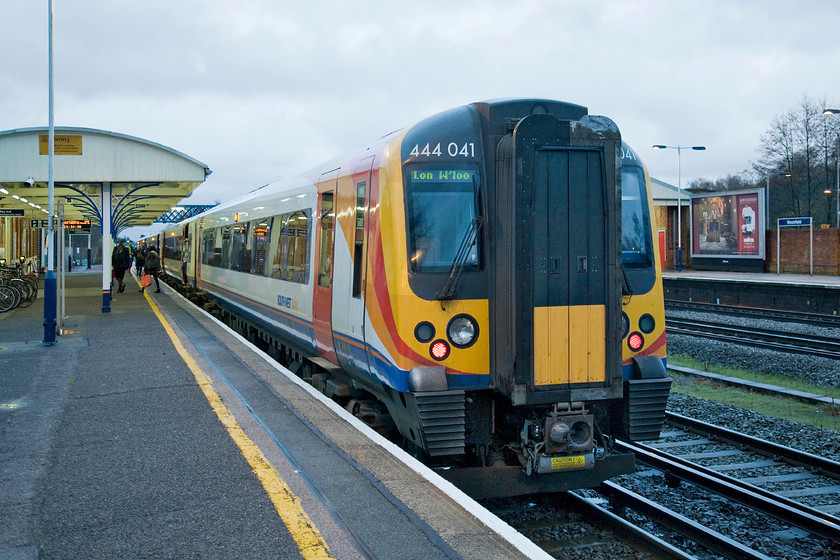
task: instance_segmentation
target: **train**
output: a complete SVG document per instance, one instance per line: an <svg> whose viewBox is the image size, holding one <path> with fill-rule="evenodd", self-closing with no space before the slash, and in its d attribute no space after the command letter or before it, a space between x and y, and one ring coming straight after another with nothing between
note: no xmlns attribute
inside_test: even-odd
<svg viewBox="0 0 840 560"><path fill-rule="evenodd" d="M643 440L659 437L671 381L667 374L661 263L651 224L653 208L648 171L609 118L590 114L585 106L547 99L509 98L473 103L437 114L294 178L272 183L164 230L144 241L160 247L165 274L187 295L215 312L255 344L377 430L397 435L403 447L475 497L509 496L589 487L634 469L633 456L613 449L615 439Z"/></svg>

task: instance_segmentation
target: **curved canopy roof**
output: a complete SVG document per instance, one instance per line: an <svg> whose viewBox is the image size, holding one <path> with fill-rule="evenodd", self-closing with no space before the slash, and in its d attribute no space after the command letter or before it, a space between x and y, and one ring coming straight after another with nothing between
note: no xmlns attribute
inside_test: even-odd
<svg viewBox="0 0 840 560"><path fill-rule="evenodd" d="M90 220L95 225L101 225L103 184L111 184L112 231L118 232L128 227L150 224L194 191L211 172L205 164L171 148L136 137L97 129L70 127L55 127L54 172L54 200L63 202L65 220ZM24 210L26 217L43 219L47 217L49 160L48 153L48 127L0 131L0 210L11 209Z"/></svg>

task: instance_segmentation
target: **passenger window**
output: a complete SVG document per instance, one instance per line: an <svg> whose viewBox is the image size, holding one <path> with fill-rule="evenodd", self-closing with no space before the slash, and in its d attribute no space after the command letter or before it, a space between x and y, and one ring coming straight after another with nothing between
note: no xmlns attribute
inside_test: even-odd
<svg viewBox="0 0 840 560"><path fill-rule="evenodd" d="M361 298L364 267L364 231L366 207L366 181L362 181L356 184L356 211L355 228L354 259L352 294L353 298Z"/></svg>
<svg viewBox="0 0 840 560"><path fill-rule="evenodd" d="M230 268L230 260L232 237L232 229L230 225L221 227L221 241L219 266L223 268Z"/></svg>
<svg viewBox="0 0 840 560"><path fill-rule="evenodd" d="M307 274L308 234L308 227L309 219L306 211L298 211L291 215L286 226L286 235L287 247L285 255L285 279L297 283L306 283Z"/></svg>
<svg viewBox="0 0 840 560"><path fill-rule="evenodd" d="M210 229L203 232L203 246L202 263L210 266L214 265L213 258L214 260L216 241L216 229Z"/></svg>
<svg viewBox="0 0 840 560"><path fill-rule="evenodd" d="M273 218L276 225L272 238L271 244L274 248L271 269L271 278L282 279L283 271L283 265L284 237L289 217L287 213Z"/></svg>
<svg viewBox="0 0 840 560"><path fill-rule="evenodd" d="M243 224L236 224L232 227L232 243L233 257L230 263L231 270L238 270L242 272L250 272L250 251L247 245L248 223Z"/></svg>
<svg viewBox="0 0 840 560"><path fill-rule="evenodd" d="M327 287L331 286L332 264L333 222L334 217L333 200L333 191L323 193L321 203L320 228L321 230L319 255L318 285L322 287Z"/></svg>
<svg viewBox="0 0 840 560"><path fill-rule="evenodd" d="M262 276L266 275L266 256L268 249L270 238L272 218L268 217L261 220L256 220L251 223L251 249L253 256L253 273Z"/></svg>

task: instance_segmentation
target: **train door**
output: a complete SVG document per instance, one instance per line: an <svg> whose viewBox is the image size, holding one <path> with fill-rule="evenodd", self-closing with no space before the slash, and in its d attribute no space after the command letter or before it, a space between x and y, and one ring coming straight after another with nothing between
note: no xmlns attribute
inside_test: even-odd
<svg viewBox="0 0 840 560"><path fill-rule="evenodd" d="M534 387L605 382L606 302L606 262L604 188L600 151L591 150L547 149L536 151L534 161L532 243L531 265L534 272L533 279Z"/></svg>
<svg viewBox="0 0 840 560"><path fill-rule="evenodd" d="M551 115L534 114L524 118L497 144L495 194L489 204L500 242L491 247L491 368L497 389L509 393L515 405L568 401L588 388L602 395L621 395L620 341L618 335L621 290L619 273L620 255L620 191L616 184L620 136L613 124L584 117L574 125Z"/></svg>
<svg viewBox="0 0 840 560"><path fill-rule="evenodd" d="M339 169L323 174L318 184L319 189L316 228L316 251L315 276L313 284L313 326L316 346L321 357L335 364L338 363L333 342L332 319L332 305L335 222L335 193Z"/></svg>
<svg viewBox="0 0 840 560"><path fill-rule="evenodd" d="M337 227L334 260L332 322L335 346L340 364L346 371L368 372L367 352L365 346L365 321L364 288L366 265L366 235L367 199L371 177L371 170L374 158L370 156L360 161L355 167L352 174L341 177L338 182L336 204Z"/></svg>

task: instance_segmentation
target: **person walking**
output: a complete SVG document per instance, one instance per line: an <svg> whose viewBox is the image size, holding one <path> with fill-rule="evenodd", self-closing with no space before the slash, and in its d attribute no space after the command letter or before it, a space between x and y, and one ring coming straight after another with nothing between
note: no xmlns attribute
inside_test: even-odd
<svg viewBox="0 0 840 560"><path fill-rule="evenodd" d="M144 266L146 274L150 275L154 278L157 290L153 293L161 293L158 275L161 263L157 252L153 246L147 252ZM141 287L140 292L144 292L145 287Z"/></svg>
<svg viewBox="0 0 840 560"><path fill-rule="evenodd" d="M126 270L131 267L131 255L129 250L125 245L125 239L121 238L112 253L112 265L114 273L114 277L118 282L118 293L124 292L125 284L123 280Z"/></svg>
<svg viewBox="0 0 840 560"><path fill-rule="evenodd" d="M142 277L145 260L146 249L145 245L137 245L134 256L135 262L136 273L138 278Z"/></svg>

